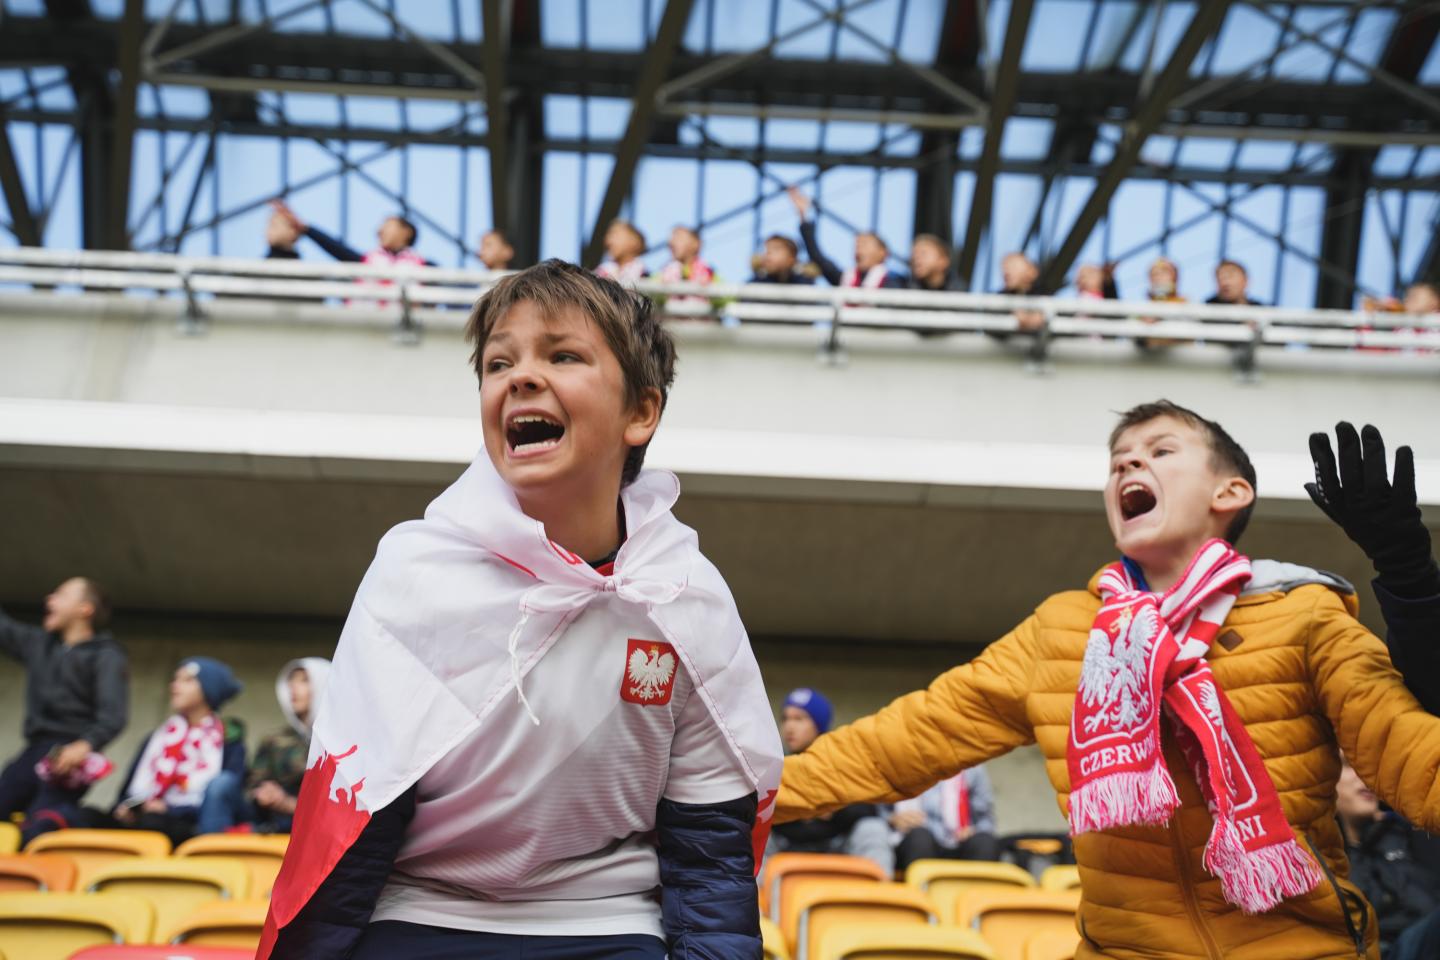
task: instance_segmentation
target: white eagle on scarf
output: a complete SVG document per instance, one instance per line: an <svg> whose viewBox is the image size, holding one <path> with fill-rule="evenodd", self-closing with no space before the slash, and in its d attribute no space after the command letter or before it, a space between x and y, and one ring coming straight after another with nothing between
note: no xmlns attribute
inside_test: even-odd
<svg viewBox="0 0 1440 960"><path fill-rule="evenodd" d="M1155 606L1144 606L1134 615L1127 609L1119 616L1117 636L1113 646L1107 632L1092 628L1087 643L1079 685L1085 707L1100 706L1099 711L1084 720L1087 733L1092 733L1104 723L1119 728L1128 728L1136 724L1149 709L1147 670L1152 644L1159 631L1159 617Z"/></svg>
<svg viewBox="0 0 1440 960"><path fill-rule="evenodd" d="M627 679L632 684L629 695L644 700L656 700L663 694L675 671L676 663L674 655L668 652L661 653L657 647L652 647L649 656L641 649L635 649L629 658Z"/></svg>

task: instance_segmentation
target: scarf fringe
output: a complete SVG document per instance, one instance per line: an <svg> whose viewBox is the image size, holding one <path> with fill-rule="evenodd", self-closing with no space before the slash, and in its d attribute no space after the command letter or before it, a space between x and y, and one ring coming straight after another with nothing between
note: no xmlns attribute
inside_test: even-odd
<svg viewBox="0 0 1440 960"><path fill-rule="evenodd" d="M1253 851L1246 851L1232 820L1216 819L1205 853L1204 862L1207 871L1220 878L1224 900L1237 906L1248 915L1264 913L1288 898L1303 895L1314 889L1323 879L1312 857L1293 839L1265 846Z"/></svg>
<svg viewBox="0 0 1440 960"><path fill-rule="evenodd" d="M1124 771L1103 776L1090 781L1071 792L1069 799L1069 823L1072 836L1130 824L1165 825L1180 804L1176 786L1162 763L1154 763L1142 772Z"/></svg>

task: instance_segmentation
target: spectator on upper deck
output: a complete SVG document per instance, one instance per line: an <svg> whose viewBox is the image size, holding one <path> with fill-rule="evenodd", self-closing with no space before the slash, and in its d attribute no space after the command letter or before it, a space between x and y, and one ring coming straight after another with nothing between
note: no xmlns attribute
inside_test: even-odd
<svg viewBox="0 0 1440 960"><path fill-rule="evenodd" d="M952 269L951 250L943 239L933 234L921 233L913 239L910 259L911 274L906 280L906 284L913 289L936 291L964 291L964 285Z"/></svg>
<svg viewBox="0 0 1440 960"><path fill-rule="evenodd" d="M609 224L604 237L604 245L607 257L595 270L596 274L627 285L633 284L646 277L648 273L642 258L647 246L643 233L631 222L621 219L615 219Z"/></svg>
<svg viewBox="0 0 1440 960"><path fill-rule="evenodd" d="M434 264L420 256L413 248L418 232L412 222L397 214L384 219L377 231L378 247L364 254L301 220L283 200L276 199L271 203L277 213L290 220L294 229L315 242L334 258L343 262L358 262L387 265L406 264L418 266Z"/></svg>
<svg viewBox="0 0 1440 960"><path fill-rule="evenodd" d="M503 230L491 229L482 235L476 255L487 271L506 271L512 269L512 264L515 257L515 250Z"/></svg>
<svg viewBox="0 0 1440 960"><path fill-rule="evenodd" d="M266 240L268 249L265 259L299 259L299 255L295 248L301 234L292 218L279 210L273 210L266 225Z"/></svg>
<svg viewBox="0 0 1440 960"><path fill-rule="evenodd" d="M1114 279L1114 265L1083 264L1077 270L1075 284L1079 299L1118 299L1118 291Z"/></svg>
<svg viewBox="0 0 1440 960"><path fill-rule="evenodd" d="M1177 303L1186 302L1184 297L1178 294L1178 266L1166 257L1158 257L1150 266L1148 275L1149 281L1146 298L1154 302L1164 302ZM1142 349L1150 349L1175 345L1182 341L1171 339L1140 338L1136 340L1136 345ZM1159 318L1150 316L1139 318L1146 323L1157 323Z"/></svg>
<svg viewBox="0 0 1440 960"><path fill-rule="evenodd" d="M813 285L814 277L798 264L798 246L793 239L776 233L765 239L762 253L755 259L755 273L750 282L755 283L767 283Z"/></svg>
<svg viewBox="0 0 1440 960"><path fill-rule="evenodd" d="M1216 268L1216 282L1217 292L1205 302L1214 305L1241 305L1262 306L1261 302L1253 299L1248 294L1248 273L1243 265L1235 261L1226 259L1221 261Z"/></svg>
<svg viewBox="0 0 1440 960"><path fill-rule="evenodd" d="M1003 294L1033 296L1042 294L1037 285L1040 275L1039 266L1022 252L1016 251L1002 257L1001 266L1003 286L999 292ZM1043 314L1033 310L1022 310L1014 313L1021 331L1033 331L1040 328L1044 321Z"/></svg>
<svg viewBox="0 0 1440 960"><path fill-rule="evenodd" d="M676 226L672 231L668 245L673 258L661 269L660 280L666 283L710 284L716 280L714 269L700 257L701 241L698 231L688 226Z"/></svg>
<svg viewBox="0 0 1440 960"><path fill-rule="evenodd" d="M907 286L904 275L889 270L886 266L889 254L888 246L876 233L865 231L855 234L854 256L855 261L853 266L843 270L819 249L811 199L792 186L787 192L801 217L800 233L809 258L819 269L828 282L838 287L897 288Z"/></svg>

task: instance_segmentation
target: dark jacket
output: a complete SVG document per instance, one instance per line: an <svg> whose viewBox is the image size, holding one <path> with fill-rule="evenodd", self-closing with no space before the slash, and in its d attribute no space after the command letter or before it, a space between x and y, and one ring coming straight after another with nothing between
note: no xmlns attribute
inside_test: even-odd
<svg viewBox="0 0 1440 960"><path fill-rule="evenodd" d="M1422 576L1404 586L1404 592L1411 595L1403 596L1390 585L1378 578L1372 581L1372 587L1387 627L1386 642L1392 661L1407 686L1429 713L1440 715L1440 574L1432 567L1429 577Z"/></svg>
<svg viewBox="0 0 1440 960"><path fill-rule="evenodd" d="M824 852L828 850L830 842L836 838L847 837L859 821L866 818L880 816L879 809L875 804L862 803L844 807L825 818L794 821L773 826L772 831L782 842L781 849L805 852Z"/></svg>
<svg viewBox="0 0 1440 960"><path fill-rule="evenodd" d="M1210 305L1234 305L1265 306L1259 301L1255 300L1247 295L1242 301L1236 302L1225 300L1218 293L1204 301Z"/></svg>
<svg viewBox="0 0 1440 960"><path fill-rule="evenodd" d="M957 274L952 271L947 271L943 282L939 287L928 286L912 275L903 276L903 286L909 289L951 292L964 292L966 288Z"/></svg>
<svg viewBox="0 0 1440 960"><path fill-rule="evenodd" d="M287 248L271 246L266 254L265 259L277 259L296 260L300 259L300 255L292 248Z"/></svg>
<svg viewBox="0 0 1440 960"><path fill-rule="evenodd" d="M1425 837L1397 815L1387 814L1384 818L1366 826L1358 844L1346 843L1346 851L1351 867L1350 877L1377 911L1381 945L1387 945L1407 927L1440 908L1440 879L1417 861L1412 850L1415 839Z"/></svg>
<svg viewBox="0 0 1440 960"><path fill-rule="evenodd" d="M771 274L757 271L751 278L750 283L794 285L813 285L815 278L805 273L798 268L785 274Z"/></svg>
<svg viewBox="0 0 1440 960"><path fill-rule="evenodd" d="M94 638L67 648L58 634L47 633L43 628L19 622L0 611L0 652L23 664L27 672L26 710L23 730L28 742L45 739L86 740L99 752L119 734L128 722L129 671L126 650L107 632L97 633Z"/></svg>
<svg viewBox="0 0 1440 960"><path fill-rule="evenodd" d="M305 236L312 240L335 259L344 262L364 262L365 254L349 246L342 241L312 226L306 229ZM434 262L427 259L425 263L430 266L434 266Z"/></svg>
<svg viewBox="0 0 1440 960"><path fill-rule="evenodd" d="M815 222L807 219L801 221L800 234L810 260L820 269L822 275L831 284L837 286L842 284L845 270L825 256L818 246ZM882 288L902 288L906 286L906 277L902 274L887 269L887 274L881 284Z"/></svg>

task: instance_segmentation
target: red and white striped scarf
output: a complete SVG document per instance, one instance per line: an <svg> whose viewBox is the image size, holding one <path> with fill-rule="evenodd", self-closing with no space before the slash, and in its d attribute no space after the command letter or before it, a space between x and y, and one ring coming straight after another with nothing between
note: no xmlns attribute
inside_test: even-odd
<svg viewBox="0 0 1440 960"><path fill-rule="evenodd" d="M1203 856L1206 869L1220 878L1225 899L1251 915L1269 910L1285 898L1308 893L1322 878L1313 860L1297 843L1259 753L1204 658L1251 572L1250 560L1216 538L1203 545L1175 585L1161 595L1141 589L1124 563L1113 564L1102 573L1099 586L1103 602L1090 632L1072 716L1067 756L1071 785L1069 820L1072 835L1134 824L1165 825L1181 802L1161 753L1160 708L1163 703L1184 756L1202 790L1215 822Z"/></svg>
<svg viewBox="0 0 1440 960"><path fill-rule="evenodd" d="M870 289L880 289L889 273L883 264L868 269L862 277L859 272L857 267L853 266L847 269L842 276L841 287L859 287Z"/></svg>

